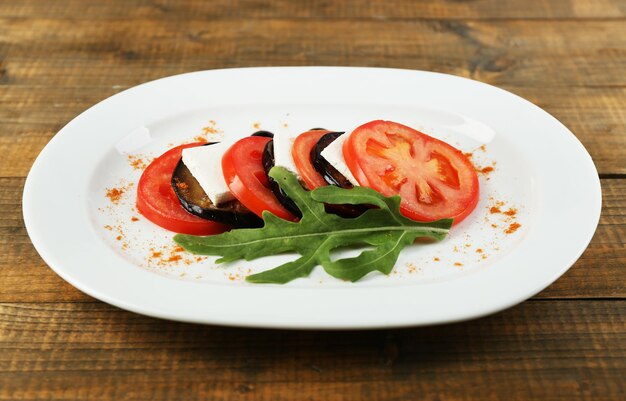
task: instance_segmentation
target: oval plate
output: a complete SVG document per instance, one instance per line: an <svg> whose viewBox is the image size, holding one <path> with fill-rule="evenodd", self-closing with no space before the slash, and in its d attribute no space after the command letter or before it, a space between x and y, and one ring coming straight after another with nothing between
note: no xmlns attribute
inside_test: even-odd
<svg viewBox="0 0 626 401"><path fill-rule="evenodd" d="M474 318L505 309L536 294L562 275L585 250L598 224L601 206L601 193L598 175L590 156L575 136L554 117L522 98L492 86L467 79L433 72L372 68L288 67L203 71L165 78L134 87L104 100L75 118L52 139L35 161L24 186L23 209L26 228L39 254L56 273L80 290L107 303L142 314L181 321L253 327L330 329L395 327L434 324ZM318 266L311 276L285 285L255 285L244 282L245 275L279 265L296 255L280 255L255 261L216 266L213 258L194 258L173 246L171 233L151 224L134 210L134 187L146 162L174 145L195 140L232 140L262 129L297 134L315 126L347 131L373 118L398 121L446 141L468 153L480 172L481 199L475 211L441 243L412 245L403 251L391 275L371 274L355 284L332 279Z"/></svg>

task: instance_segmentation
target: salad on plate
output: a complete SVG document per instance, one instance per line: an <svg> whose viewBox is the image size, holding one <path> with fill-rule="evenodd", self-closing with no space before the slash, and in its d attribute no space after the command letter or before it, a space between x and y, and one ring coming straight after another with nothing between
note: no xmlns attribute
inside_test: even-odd
<svg viewBox="0 0 626 401"><path fill-rule="evenodd" d="M459 223L475 209L479 198L479 183L476 168L463 152L447 143L397 122L376 120L361 125L349 133L314 128L292 138L262 130L236 141L199 142L173 147L150 163L143 172L137 186L136 210L153 223L176 233L173 241L192 254L221 256L217 263L252 259L288 252L296 252L300 257L269 270L247 276L245 280L255 283L285 283L297 278L307 276L320 264L328 274L339 279L355 281L374 271L390 274L402 248L413 244L444 240L451 226ZM357 257L333 259L335 249L366 247Z"/></svg>

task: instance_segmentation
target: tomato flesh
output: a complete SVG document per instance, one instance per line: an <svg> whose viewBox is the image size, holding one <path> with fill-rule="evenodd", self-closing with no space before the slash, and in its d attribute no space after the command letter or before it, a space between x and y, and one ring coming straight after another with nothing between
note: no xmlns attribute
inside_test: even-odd
<svg viewBox="0 0 626 401"><path fill-rule="evenodd" d="M353 146L349 146L349 138L343 143L342 151L346 164L351 172L353 176L361 186L370 187L366 176L359 164L357 154Z"/></svg>
<svg viewBox="0 0 626 401"><path fill-rule="evenodd" d="M401 211L405 216L418 221L432 221L444 218L453 218L456 225L470 214L477 204L479 189L478 178L474 167L462 152L446 143L406 126L393 122L378 120L363 125L354 130L343 146L344 157L349 168L361 185L371 187L386 196L401 195Z"/></svg>
<svg viewBox="0 0 626 401"><path fill-rule="evenodd" d="M301 134L294 140L292 148L292 155L296 168L301 179L309 190L328 185L326 181L323 177L314 167L312 163L312 152L319 139L330 131L326 130L311 130Z"/></svg>
<svg viewBox="0 0 626 401"><path fill-rule="evenodd" d="M181 205L171 185L171 178L174 170L182 155L182 149L190 147L199 146L204 143L193 143L179 146L169 150L157 158L145 169L140 178L137 189L137 199L136 203L137 209L147 219L165 229L178 233L197 235L210 235L220 233L228 230L228 226L201 218L187 212Z"/></svg>
<svg viewBox="0 0 626 401"><path fill-rule="evenodd" d="M241 203L258 216L262 218L262 212L266 210L281 218L295 222L297 218L281 205L269 187L269 183L262 164L262 156L264 148L271 138L258 136L250 136L242 139L233 144L224 154L222 160L222 167L225 180L231 192Z"/></svg>

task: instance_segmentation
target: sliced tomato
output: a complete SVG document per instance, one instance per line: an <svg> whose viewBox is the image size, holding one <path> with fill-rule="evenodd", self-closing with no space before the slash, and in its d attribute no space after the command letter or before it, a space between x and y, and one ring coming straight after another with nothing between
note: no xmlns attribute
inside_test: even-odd
<svg viewBox="0 0 626 401"><path fill-rule="evenodd" d="M231 192L241 203L258 216L262 217L262 211L267 210L281 218L292 221L297 220L276 198L269 187L269 183L262 164L262 156L264 148L271 138L258 136L244 137L232 145L224 154L222 160L222 167L225 180Z"/></svg>
<svg viewBox="0 0 626 401"><path fill-rule="evenodd" d="M200 218L187 212L181 205L171 185L171 177L176 166L181 157L184 148L202 145L204 143L194 143L179 146L169 150L155 160L145 169L140 178L137 189L137 199L136 204L138 211L150 221L168 230L178 233L197 235L208 235L220 233L227 230L228 226Z"/></svg>
<svg viewBox="0 0 626 401"><path fill-rule="evenodd" d="M331 131L325 130L311 130L301 134L294 140L292 148L292 156L297 170L300 177L305 184L308 190L312 190L319 187L328 185L326 181L323 177L314 167L312 163L312 152L315 146L321 137Z"/></svg>
<svg viewBox="0 0 626 401"><path fill-rule="evenodd" d="M411 128L394 122L377 120L365 124L354 130L344 145L343 151L346 163L361 185L368 186L387 196L399 194L402 198L401 211L405 216L418 221L432 221L444 218L453 218L456 225L463 220L477 205L479 190L478 178L474 167L462 152L448 144Z"/></svg>
<svg viewBox="0 0 626 401"><path fill-rule="evenodd" d="M367 178L365 174L361 168L357 160L357 155L356 151L353 146L348 146L349 138L343 143L342 150L345 162L353 176L358 182L362 186L369 187ZM353 134L349 134L345 134L350 136Z"/></svg>

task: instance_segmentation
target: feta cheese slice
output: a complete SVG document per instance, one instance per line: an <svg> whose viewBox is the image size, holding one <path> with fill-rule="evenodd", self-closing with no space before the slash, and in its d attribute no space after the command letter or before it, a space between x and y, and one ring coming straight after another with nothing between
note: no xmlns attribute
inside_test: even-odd
<svg viewBox="0 0 626 401"><path fill-rule="evenodd" d="M285 168L299 177L292 155L292 149L295 138L290 136L284 132L275 132L273 139L275 166L280 166Z"/></svg>
<svg viewBox="0 0 626 401"><path fill-rule="evenodd" d="M324 159L343 175L355 186L359 186L359 184L349 169L345 161L342 148L349 135L348 133L347 133L340 136L332 142L325 148L322 150L321 155Z"/></svg>
<svg viewBox="0 0 626 401"><path fill-rule="evenodd" d="M222 142L211 145L194 147L182 149L182 160L191 173L214 205L218 206L224 203L234 199L234 197L228 188L223 175L222 164L222 157L226 150L230 147L231 143Z"/></svg>

